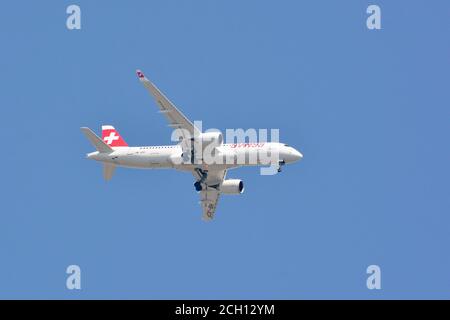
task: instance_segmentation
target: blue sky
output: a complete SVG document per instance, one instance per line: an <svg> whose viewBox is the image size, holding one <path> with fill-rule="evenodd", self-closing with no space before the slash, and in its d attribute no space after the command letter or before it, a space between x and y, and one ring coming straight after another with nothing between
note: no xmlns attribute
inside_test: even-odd
<svg viewBox="0 0 450 320"><path fill-rule="evenodd" d="M449 100L450 8L449 1L261 1L125 1L7 1L0 12L0 61L2 161L0 244L0 298L181 298L196 299L233 298L338 299L450 298ZM274 176L260 176L258 167L233 170L228 176L245 180L246 192L240 196L222 196L214 223L203 223L191 174L172 171L147 171L119 169L110 183L102 180L100 165L84 158L93 149L78 129L86 125L99 132L101 124L114 124L130 145L168 144L171 131L133 72L140 67L191 120L202 120L205 128L280 128L280 139L302 151L304 159ZM67 291L65 268L74 263L82 269L82 291ZM66 6L78 3L82 11L82 30L70 31L66 28ZM382 267L382 290L366 289L366 267L374 263ZM366 28L367 5L378 4L382 11L382 30L371 31Z"/></svg>

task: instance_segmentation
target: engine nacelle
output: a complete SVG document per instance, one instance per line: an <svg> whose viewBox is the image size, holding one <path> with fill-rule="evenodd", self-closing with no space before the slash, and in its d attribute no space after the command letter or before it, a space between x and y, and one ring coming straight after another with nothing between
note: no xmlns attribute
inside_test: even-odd
<svg viewBox="0 0 450 320"><path fill-rule="evenodd" d="M220 191L225 194L239 194L243 193L244 189L244 184L242 180L238 179L226 179L228 180L224 180L222 184L221 183Z"/></svg>

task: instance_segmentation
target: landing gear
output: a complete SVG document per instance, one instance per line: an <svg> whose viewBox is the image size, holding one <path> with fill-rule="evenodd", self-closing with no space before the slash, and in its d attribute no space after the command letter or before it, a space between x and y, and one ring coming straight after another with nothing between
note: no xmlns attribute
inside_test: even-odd
<svg viewBox="0 0 450 320"><path fill-rule="evenodd" d="M202 186L200 182L198 181L194 183L195 190L198 192L200 192L202 190Z"/></svg>
<svg viewBox="0 0 450 320"><path fill-rule="evenodd" d="M282 170L282 166L285 165L285 161L284 160L280 160L278 163L278 167L277 171L279 174Z"/></svg>
<svg viewBox="0 0 450 320"><path fill-rule="evenodd" d="M203 183L207 178L207 171L203 170L199 168L195 169L195 170L199 178L199 180L194 183L195 190L198 192L200 192L203 188Z"/></svg>

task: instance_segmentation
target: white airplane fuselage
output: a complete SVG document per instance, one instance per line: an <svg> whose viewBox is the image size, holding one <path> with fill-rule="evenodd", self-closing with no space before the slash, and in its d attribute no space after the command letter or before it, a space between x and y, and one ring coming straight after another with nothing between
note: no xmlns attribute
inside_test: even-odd
<svg viewBox="0 0 450 320"><path fill-rule="evenodd" d="M206 162L201 159L196 159L197 163L187 163L183 161L182 154L182 149L180 145L153 146L123 147L113 147L114 151L108 154L96 151L88 154L87 158L106 163L110 163L122 167L147 169L168 168L191 171L193 167L204 167L211 168L216 166L223 168L231 168L243 166L254 166L267 165L267 154L276 153L279 160L285 163L292 163L302 158L301 153L291 147L281 143L266 142L264 143L248 143L226 144L216 147L217 150L212 162Z"/></svg>

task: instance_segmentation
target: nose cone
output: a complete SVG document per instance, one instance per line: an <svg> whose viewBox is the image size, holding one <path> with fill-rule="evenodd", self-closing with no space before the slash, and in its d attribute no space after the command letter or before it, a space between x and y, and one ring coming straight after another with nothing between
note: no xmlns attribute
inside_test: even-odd
<svg viewBox="0 0 450 320"><path fill-rule="evenodd" d="M291 156L293 160L291 161L297 161L303 158L303 155L298 151L294 149L292 150L291 151Z"/></svg>
<svg viewBox="0 0 450 320"><path fill-rule="evenodd" d="M285 149L284 153L283 158L285 162L290 163L295 162L303 158L303 156L300 152L295 149L291 147L289 147Z"/></svg>

